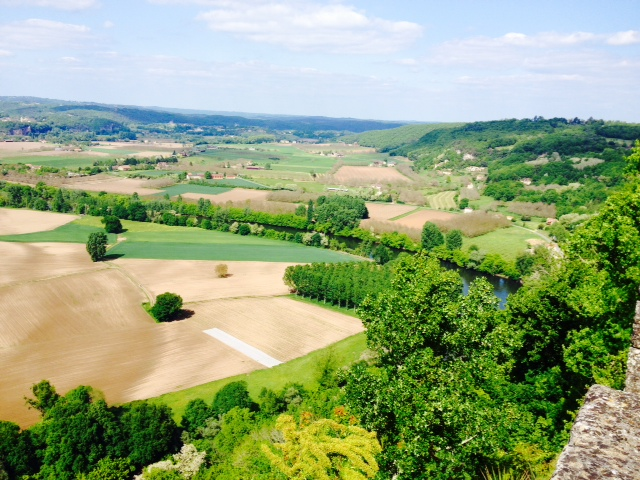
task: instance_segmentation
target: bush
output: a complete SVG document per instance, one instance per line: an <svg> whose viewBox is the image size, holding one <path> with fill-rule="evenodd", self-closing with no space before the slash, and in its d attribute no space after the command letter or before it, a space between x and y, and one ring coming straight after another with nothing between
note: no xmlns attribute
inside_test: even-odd
<svg viewBox="0 0 640 480"><path fill-rule="evenodd" d="M224 278L228 276L228 266L225 264L217 264L215 268L215 272L218 278Z"/></svg>
<svg viewBox="0 0 640 480"><path fill-rule="evenodd" d="M107 233L112 233L117 234L123 231L122 225L119 218L113 215L109 215L103 217L101 221L102 222Z"/></svg>
<svg viewBox="0 0 640 480"><path fill-rule="evenodd" d="M161 294L156 298L156 302L150 310L150 312L155 319L160 322L164 322L171 321L174 317L182 308L183 300L181 296L173 293L166 292L166 293Z"/></svg>
<svg viewBox="0 0 640 480"><path fill-rule="evenodd" d="M238 233L243 236L246 236L250 234L251 232L251 227L247 224L244 223L240 225L238 229Z"/></svg>

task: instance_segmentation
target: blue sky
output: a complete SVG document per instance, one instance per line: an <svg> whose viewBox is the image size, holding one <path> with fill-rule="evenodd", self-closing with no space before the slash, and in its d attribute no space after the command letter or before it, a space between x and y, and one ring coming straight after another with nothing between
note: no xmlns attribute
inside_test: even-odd
<svg viewBox="0 0 640 480"><path fill-rule="evenodd" d="M393 0L0 0L0 95L24 95L119 104L228 111L427 121L465 121L531 117L538 115L640 121L640 0L589 1L459 0Z"/></svg>

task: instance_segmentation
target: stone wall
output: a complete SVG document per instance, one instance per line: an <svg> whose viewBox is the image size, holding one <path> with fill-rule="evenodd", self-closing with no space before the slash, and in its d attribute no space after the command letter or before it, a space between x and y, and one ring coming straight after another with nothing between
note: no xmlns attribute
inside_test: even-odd
<svg viewBox="0 0 640 480"><path fill-rule="evenodd" d="M569 443L564 449L560 457L552 480L582 480L603 479L640 480L640 301L636 307L632 343L629 354L625 388L623 392L599 385L592 386L589 390L572 429Z"/></svg>

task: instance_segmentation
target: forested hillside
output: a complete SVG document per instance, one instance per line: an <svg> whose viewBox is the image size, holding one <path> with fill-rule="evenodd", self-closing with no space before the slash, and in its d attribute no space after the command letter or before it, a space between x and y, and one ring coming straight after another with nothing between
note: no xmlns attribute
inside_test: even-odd
<svg viewBox="0 0 640 480"><path fill-rule="evenodd" d="M268 135L266 140L275 140L274 135L284 135L315 138L332 137L338 132L363 132L368 130L394 128L403 123L345 118L282 116L244 117L237 115L218 115L191 113L179 113L175 111L163 111L157 108L150 108L75 102L27 97L0 97L0 135L26 137L33 139L52 139L63 134L71 135L69 139L85 141L95 140L97 136L108 135L123 139L135 139L137 134L170 133L187 133L193 137L237 135Z"/></svg>
<svg viewBox="0 0 640 480"><path fill-rule="evenodd" d="M621 181L625 158L629 153L634 141L640 137L640 125L590 119L586 120L557 118L547 119L537 117L531 119L478 122L456 125L429 125L420 139L412 139L410 134L418 132L418 126L403 127L386 131L370 132L347 138L388 152L392 155L401 155L412 159L416 172L437 171L474 177L482 194L502 202L511 201L555 205L559 215L580 211L589 213L597 210L607 196L610 189L618 187ZM488 175L473 175L486 168Z"/></svg>

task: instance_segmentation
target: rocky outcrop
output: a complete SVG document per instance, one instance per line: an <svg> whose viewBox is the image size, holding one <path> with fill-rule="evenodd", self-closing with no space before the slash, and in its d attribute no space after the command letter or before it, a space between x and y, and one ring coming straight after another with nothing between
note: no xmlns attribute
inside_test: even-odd
<svg viewBox="0 0 640 480"><path fill-rule="evenodd" d="M620 391L599 385L592 386L589 390L571 431L570 441L561 454L552 480L582 480L603 479L640 480L640 301L636 308L633 337L628 359L625 391Z"/></svg>

